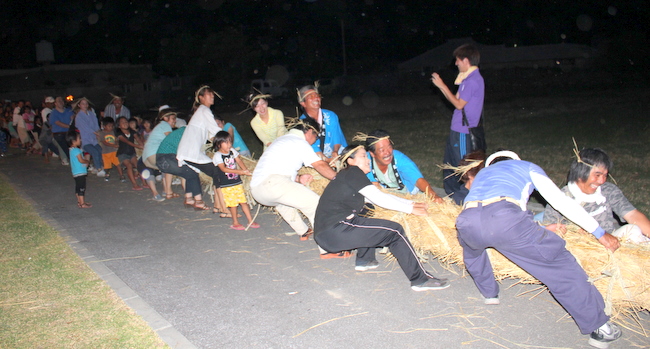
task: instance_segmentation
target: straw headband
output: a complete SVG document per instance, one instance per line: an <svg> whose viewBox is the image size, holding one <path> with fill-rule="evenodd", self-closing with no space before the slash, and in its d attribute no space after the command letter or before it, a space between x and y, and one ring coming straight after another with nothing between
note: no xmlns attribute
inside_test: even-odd
<svg viewBox="0 0 650 349"><path fill-rule="evenodd" d="M454 172L445 177L445 179L455 176L459 176L459 182L465 174L474 168L479 166L485 161L479 160L468 159L469 164L461 166L453 166L447 163L442 165L438 165L438 167L444 170L450 170Z"/></svg>
<svg viewBox="0 0 650 349"><path fill-rule="evenodd" d="M211 87L207 85L203 85L196 91L195 96L195 103L200 104L202 103L199 100L199 96L201 91L205 89L210 89L219 99L223 99L218 93L210 88Z"/></svg>
<svg viewBox="0 0 650 349"><path fill-rule="evenodd" d="M507 157L516 160L521 160L519 156L515 153L511 151L507 150L502 150L504 151L498 151L490 155L487 159L485 163L485 167L488 167L496 158L501 157Z"/></svg>
<svg viewBox="0 0 650 349"><path fill-rule="evenodd" d="M579 154L577 143L574 138L572 138L574 145L573 151L577 162L585 165L591 168L595 168L595 165L587 163L588 162L583 161ZM609 172L608 174L608 178L611 178L614 183L617 184L617 182Z"/></svg>
<svg viewBox="0 0 650 349"><path fill-rule="evenodd" d="M341 164L344 166L347 166L347 159L355 153L360 149L365 149L363 145L360 145L356 147L347 152L340 157Z"/></svg>
<svg viewBox="0 0 650 349"><path fill-rule="evenodd" d="M315 88L311 89L308 89L302 96L299 89L297 89L298 101L303 103L306 98L308 96L315 93L317 94L320 92L318 91L319 85L319 81L315 81L313 87Z"/></svg>
<svg viewBox="0 0 650 349"><path fill-rule="evenodd" d="M272 95L268 94L264 94L258 93L258 94L252 97L250 101L247 102L248 106L247 108L242 111L238 113L238 115L242 114L245 112L254 108L253 106L255 102L261 99L267 99L272 98ZM255 91L259 92L256 88ZM242 101L246 102L246 101L242 99Z"/></svg>
<svg viewBox="0 0 650 349"><path fill-rule="evenodd" d="M112 93L110 93L108 94L112 97L111 102L112 103L115 99L119 99L123 101L126 98L123 96L119 96Z"/></svg>
<svg viewBox="0 0 650 349"><path fill-rule="evenodd" d="M385 139L389 139L390 141L390 136L377 137L371 136L368 135L360 132L357 132L353 138L352 141L356 141L365 142L370 138L370 139L374 139L376 140L367 145L367 148L376 144L380 141ZM390 142L391 142L392 145L392 139Z"/></svg>
<svg viewBox="0 0 650 349"><path fill-rule="evenodd" d="M318 130L308 123L305 122L301 119L297 117L295 118L285 118L286 122L285 122L287 130L288 129L292 129L297 127L298 126L302 125L304 127L302 128L307 128L311 129L318 134Z"/></svg>
<svg viewBox="0 0 650 349"><path fill-rule="evenodd" d="M71 104L72 109L73 109L77 108L79 103L83 100L86 100L88 102L89 106L94 104L91 101L85 97L80 97Z"/></svg>

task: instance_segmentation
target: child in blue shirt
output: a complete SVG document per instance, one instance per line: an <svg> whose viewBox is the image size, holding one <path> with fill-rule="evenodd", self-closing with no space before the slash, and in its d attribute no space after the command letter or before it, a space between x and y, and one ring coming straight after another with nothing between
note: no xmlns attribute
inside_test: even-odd
<svg viewBox="0 0 650 349"><path fill-rule="evenodd" d="M70 161L71 169L75 182L75 195L76 195L79 208L89 208L93 206L89 203L85 201L86 182L87 174L87 167L89 163L90 157L84 157L83 152L80 148L81 144L81 135L74 128L66 134L66 140L70 149Z"/></svg>

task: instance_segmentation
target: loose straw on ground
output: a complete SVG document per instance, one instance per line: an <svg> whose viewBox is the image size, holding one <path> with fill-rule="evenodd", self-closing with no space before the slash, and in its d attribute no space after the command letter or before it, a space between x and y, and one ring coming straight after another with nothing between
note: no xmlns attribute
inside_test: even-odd
<svg viewBox="0 0 650 349"><path fill-rule="evenodd" d="M360 313L354 314L353 314L335 318L326 321L313 326L293 336L292 338L295 338L313 329L330 322L342 319L356 316L363 315L368 313L368 311Z"/></svg>

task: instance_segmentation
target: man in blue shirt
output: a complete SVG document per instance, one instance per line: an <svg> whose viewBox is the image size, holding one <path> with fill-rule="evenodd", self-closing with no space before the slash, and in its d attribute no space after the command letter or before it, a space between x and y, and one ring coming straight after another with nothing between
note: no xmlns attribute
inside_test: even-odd
<svg viewBox="0 0 650 349"><path fill-rule="evenodd" d="M68 164L67 159L69 159L69 147L66 138L66 134L70 125L73 112L71 108L66 108L63 98L59 96L55 100L55 108L50 113L50 124L52 128L53 138L66 156L61 155L62 162L65 166Z"/></svg>
<svg viewBox="0 0 650 349"><path fill-rule="evenodd" d="M310 85L306 85L298 90L298 101L305 112L299 118L304 119L308 117L316 121L320 127L321 131L318 138L312 147L319 157L329 163L340 153L338 152L347 146L346 140L341 128L337 114L329 110L321 109L321 97L316 86Z"/></svg>
<svg viewBox="0 0 650 349"><path fill-rule="evenodd" d="M415 194L419 192L423 192L427 194L439 204L443 200L434 191L428 182L423 176L418 167L410 158L401 152L393 149L393 144L388 133L383 130L375 130L366 136L365 141L368 156L371 161L371 170L367 175L368 179L374 183L379 183L382 187L394 189L399 192L405 194Z"/></svg>
<svg viewBox="0 0 650 349"><path fill-rule="evenodd" d="M565 240L534 222L532 213L525 209L530 195L535 189L557 210L597 238L599 242L613 252L619 247L619 240L604 231L592 217L580 206L561 192L540 167L530 162L520 160L516 153L509 151L500 151L487 158L485 168L479 171L472 183L462 211L456 221L459 242L462 247L465 266L485 299L485 304L499 304L498 294L499 290L486 249L492 247L547 286L554 298L564 307L574 320L583 334L590 334L589 344L603 349L622 335L620 329L609 322L609 318L604 312L604 300L596 287L588 281L588 277L575 258L565 247Z"/></svg>

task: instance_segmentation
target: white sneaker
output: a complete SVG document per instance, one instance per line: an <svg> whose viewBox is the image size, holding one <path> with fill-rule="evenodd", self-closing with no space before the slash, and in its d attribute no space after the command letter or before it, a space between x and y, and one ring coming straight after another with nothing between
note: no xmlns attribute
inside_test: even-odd
<svg viewBox="0 0 650 349"><path fill-rule="evenodd" d="M69 162L66 160L62 160L61 163L63 166L69 166Z"/></svg>
<svg viewBox="0 0 650 349"><path fill-rule="evenodd" d="M161 182L163 178L163 176L161 175L157 175L155 178L155 179L157 182Z"/></svg>
<svg viewBox="0 0 650 349"><path fill-rule="evenodd" d="M499 301L498 295L497 297L489 298L485 298L484 300L484 304L487 305L499 305L500 303L500 299Z"/></svg>
<svg viewBox="0 0 650 349"><path fill-rule="evenodd" d="M608 321L602 326L591 333L588 343L590 345L597 348L604 349L608 348L610 343L620 338L622 334L621 330L617 326L612 323Z"/></svg>
<svg viewBox="0 0 650 349"><path fill-rule="evenodd" d="M97 175L99 177L105 177L106 175L105 169L104 171L103 169L99 171L98 170Z"/></svg>
<svg viewBox="0 0 650 349"><path fill-rule="evenodd" d="M172 181L172 185L179 185L181 184L181 180L178 178L174 178Z"/></svg>
<svg viewBox="0 0 650 349"><path fill-rule="evenodd" d="M55 154L57 153L52 153L52 157L55 158L59 158L59 155Z"/></svg>

